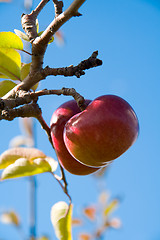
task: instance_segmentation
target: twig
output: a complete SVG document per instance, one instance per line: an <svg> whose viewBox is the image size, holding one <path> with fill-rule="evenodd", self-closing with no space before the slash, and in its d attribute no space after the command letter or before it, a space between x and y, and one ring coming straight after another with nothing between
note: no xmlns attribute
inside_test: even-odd
<svg viewBox="0 0 160 240"><path fill-rule="evenodd" d="M62 25L77 14L78 10L81 6L86 0L74 0L72 4L62 13L55 18L46 29L42 34L41 37L36 39L33 43L34 44L38 45L36 46L38 47L39 45L44 46L49 43L49 42L51 38L59 29Z"/></svg>
<svg viewBox="0 0 160 240"><path fill-rule="evenodd" d="M65 177L65 175L63 176L61 180L60 179L60 178L56 176L58 175L56 175L52 172L51 171L52 176L57 180L64 192L67 196L69 199L69 204L70 206L72 201L71 197L68 192L67 187L67 183ZM61 182L62 179L64 183L64 187L63 184Z"/></svg>
<svg viewBox="0 0 160 240"><path fill-rule="evenodd" d="M44 7L50 0L41 0L41 1L35 9L35 10L32 11L31 15L34 15L37 19L37 17Z"/></svg>
<svg viewBox="0 0 160 240"><path fill-rule="evenodd" d="M34 10L29 14L22 14L21 20L22 26L22 27L29 38L31 42L37 37L38 37L36 22L37 17L40 12L41 12L44 7L50 0L42 0L35 9L36 10Z"/></svg>
<svg viewBox="0 0 160 240"><path fill-rule="evenodd" d="M52 141L50 129L46 122L45 121L42 116L42 114L40 114L36 117L37 119L41 125L41 126L45 131L52 146L54 148Z"/></svg>
<svg viewBox="0 0 160 240"><path fill-rule="evenodd" d="M23 49L22 51L27 54L29 55L33 55L27 51Z"/></svg>
<svg viewBox="0 0 160 240"><path fill-rule="evenodd" d="M77 103L81 110L84 110L86 106L85 105L84 101L84 97L79 94L74 88L63 88L59 90L48 90L46 89L35 92L28 92L21 90L17 91L15 99L1 99L0 97L0 111L2 111L1 115L2 113L4 116L4 111L2 110L6 110L8 113L12 109L19 106L24 104L28 104L32 102L33 101L37 101L40 96L49 95L59 95L72 96L77 102ZM1 117L0 119L1 121ZM2 119L4 119L3 117ZM13 114L12 115L13 117Z"/></svg>
<svg viewBox="0 0 160 240"><path fill-rule="evenodd" d="M63 3L63 1L53 0L54 5L55 9L55 17L56 17L62 13Z"/></svg>
<svg viewBox="0 0 160 240"><path fill-rule="evenodd" d="M27 90L29 89L41 80L45 79L47 76L54 75L52 76L62 75L66 77L69 76L75 76L78 78L80 78L80 76L85 74L85 70L99 66L101 66L103 61L97 58L98 54L98 51L96 51L92 53L92 54L89 58L82 61L76 66L72 66L59 68L54 68L46 67L40 71L36 72L34 75L30 76L30 75L25 79L24 79L22 83L19 84L19 88L24 89L22 90Z"/></svg>
<svg viewBox="0 0 160 240"><path fill-rule="evenodd" d="M98 51L96 51L87 59L82 61L76 66L70 65L72 66L60 68L51 68L47 67L42 70L42 72L44 75L45 76L53 75L55 76L59 75L68 76L77 76L75 77L80 78L80 76L85 74L84 70L85 70L102 65L102 61L99 59L97 59Z"/></svg>

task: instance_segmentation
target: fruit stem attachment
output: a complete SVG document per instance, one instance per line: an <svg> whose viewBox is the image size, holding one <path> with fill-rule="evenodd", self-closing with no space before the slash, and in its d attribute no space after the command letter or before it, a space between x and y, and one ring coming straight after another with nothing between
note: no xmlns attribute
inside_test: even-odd
<svg viewBox="0 0 160 240"><path fill-rule="evenodd" d="M64 192L67 196L69 199L69 205L71 205L72 201L71 197L68 192L68 188L67 190L68 183L67 183L63 168L60 166L61 167L61 171L62 177L57 176L57 175L52 172L51 173L53 177L57 180ZM64 186L61 182L61 180L63 180Z"/></svg>
<svg viewBox="0 0 160 240"><path fill-rule="evenodd" d="M71 204L72 200L71 201L71 196L69 195L67 187L68 185L64 171L63 166L62 168L61 164L58 165L60 165L61 177L58 176L53 173L53 172L51 173L58 182L62 188L64 192L67 196L69 199L69 204ZM42 115L43 114L40 114L36 117L37 119L40 123L42 127L46 132L48 136L48 138L53 148L54 148L54 147L51 136L50 132L51 132L49 127L45 121ZM63 181L64 185L62 185L61 180Z"/></svg>

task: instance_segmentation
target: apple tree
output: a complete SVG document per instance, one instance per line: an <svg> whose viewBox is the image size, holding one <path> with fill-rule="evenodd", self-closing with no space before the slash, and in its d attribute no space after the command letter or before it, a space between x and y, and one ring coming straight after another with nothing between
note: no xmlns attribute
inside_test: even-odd
<svg viewBox="0 0 160 240"><path fill-rule="evenodd" d="M57 155L57 161L36 148L27 147L27 142L18 145L24 145L8 149L0 155L0 169L3 169L1 176L1 181L48 172L57 180L64 192L68 196L69 204L61 201L52 206L51 213L51 220L54 227L57 238L63 240L72 239L71 225L80 223L80 219L72 219L72 200L68 190L68 184L65 175L65 170L76 175L87 175L93 173L98 176L102 174L108 164L125 152L135 141L138 135L139 126L137 117L132 107L123 99L114 95L104 95L91 100L85 98L73 88L51 89L40 89L39 83L49 76L73 76L80 78L88 70L102 65L102 60L98 58L98 51L94 51L87 59L83 60L78 64L74 66L61 67L55 68L51 66L44 66L44 58L49 44L54 44L54 36L59 33L61 26L74 17L80 17L82 14L78 11L85 0L74 0L67 9L63 10L63 1L53 0L55 12L54 17L50 24L41 33L39 30L38 18L41 11L44 10L48 0L41 0L35 9L26 14L22 14L21 21L23 31L17 29L13 32L0 32L0 77L3 81L0 81L0 120L12 121L16 118L22 118L26 121L25 126L32 140L33 135L29 123L29 118L35 118L39 123L48 136L48 144L51 144ZM73 100L67 101L56 109L48 126L43 115L43 110L39 103L39 99L46 95L61 95L73 97ZM93 235L85 234L81 234L80 239L100 239L106 229L112 226L117 227L119 222L113 221L109 221L108 217L118 203L118 199L115 199L108 204L104 208L105 219L102 224ZM3 219L19 227L19 221L15 212L3 213ZM94 220L95 214L95 208L90 206L84 209L84 213L89 219ZM21 61L21 54L28 54L31 58L31 62L26 64ZM25 48L24 42L30 43L31 51ZM29 239L37 239L33 231ZM60 171L59 176L55 173L59 165ZM44 237L40 239L48 239Z"/></svg>

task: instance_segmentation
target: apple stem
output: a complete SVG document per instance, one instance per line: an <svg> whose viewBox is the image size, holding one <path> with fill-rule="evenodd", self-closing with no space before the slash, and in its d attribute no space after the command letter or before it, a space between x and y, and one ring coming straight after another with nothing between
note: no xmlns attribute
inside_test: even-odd
<svg viewBox="0 0 160 240"><path fill-rule="evenodd" d="M71 196L69 195L67 187L68 185L64 171L64 170L60 163L59 162L61 174L61 177L58 176L53 173L53 172L51 173L57 181L58 181L64 192L67 196L69 198L69 202L71 205L72 199L71 201ZM39 114L37 117L37 119L40 123L42 127L46 132L48 136L48 138L53 148L54 148L50 132L50 128L49 127L45 121L42 115L43 114ZM62 185L61 180L63 181L64 185L64 186Z"/></svg>
<svg viewBox="0 0 160 240"><path fill-rule="evenodd" d="M57 180L64 192L67 196L69 199L69 205L71 205L72 201L71 197L68 192L67 185L68 187L68 183L67 183L63 168L61 166L61 170L62 178L61 178L52 172L51 173L53 177ZM63 180L64 186L63 185L61 182L61 180Z"/></svg>

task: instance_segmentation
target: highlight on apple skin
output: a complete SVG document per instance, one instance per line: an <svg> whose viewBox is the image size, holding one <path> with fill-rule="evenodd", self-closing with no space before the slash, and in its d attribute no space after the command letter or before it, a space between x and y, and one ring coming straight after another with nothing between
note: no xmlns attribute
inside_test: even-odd
<svg viewBox="0 0 160 240"><path fill-rule="evenodd" d="M66 147L64 143L63 136L64 127L66 123L71 117L80 112L80 110L75 100L71 100L66 102L59 107L53 114L51 118L50 124L51 128L51 135L53 144L59 161L62 167L68 171L69 172L76 175L87 175L97 171L100 168L90 167L85 165L76 160L75 158L71 156ZM85 102L87 106L91 101L92 100L87 100Z"/></svg>
<svg viewBox="0 0 160 240"><path fill-rule="evenodd" d="M67 148L71 155L75 158L80 162L88 166L97 167L102 167L106 165L123 154L128 148L130 148L137 138L139 130L139 126L137 117L134 111L130 105L123 99L117 96L113 95L104 95L97 98L90 103L84 111L73 116L66 124L64 130L64 141Z"/></svg>

